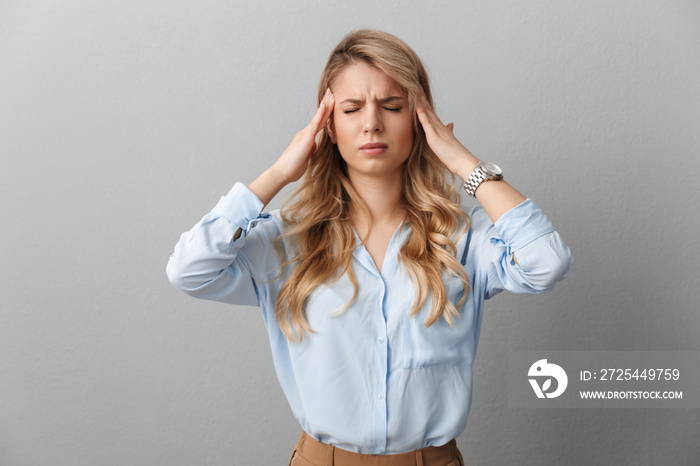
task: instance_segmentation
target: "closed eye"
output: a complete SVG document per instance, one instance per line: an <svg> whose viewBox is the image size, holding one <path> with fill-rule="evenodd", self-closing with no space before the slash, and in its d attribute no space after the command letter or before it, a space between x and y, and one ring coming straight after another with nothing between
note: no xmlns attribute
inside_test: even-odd
<svg viewBox="0 0 700 466"><path fill-rule="evenodd" d="M394 112L400 112L402 108L403 107L384 107L385 109L386 110ZM344 113L347 114L353 113L358 111L359 109L357 108L355 109L353 109L345 110Z"/></svg>

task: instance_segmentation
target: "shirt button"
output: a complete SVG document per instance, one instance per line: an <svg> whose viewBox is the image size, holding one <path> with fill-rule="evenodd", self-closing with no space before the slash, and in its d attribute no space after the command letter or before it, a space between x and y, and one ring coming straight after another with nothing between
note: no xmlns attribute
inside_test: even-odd
<svg viewBox="0 0 700 466"><path fill-rule="evenodd" d="M378 337L377 342L381 344L382 343L384 342L384 338L382 337Z"/></svg>
<svg viewBox="0 0 700 466"><path fill-rule="evenodd" d="M376 447L375 450L376 453L378 454L382 452L382 448L380 447Z"/></svg>
<svg viewBox="0 0 700 466"><path fill-rule="evenodd" d="M384 398L384 394L382 393L380 393L377 395L379 399L383 399Z"/></svg>

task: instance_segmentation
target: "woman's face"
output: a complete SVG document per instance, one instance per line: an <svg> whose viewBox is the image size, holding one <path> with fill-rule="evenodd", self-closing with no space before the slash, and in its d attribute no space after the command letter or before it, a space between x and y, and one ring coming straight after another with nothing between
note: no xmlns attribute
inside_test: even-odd
<svg viewBox="0 0 700 466"><path fill-rule="evenodd" d="M330 86L335 98L334 113L328 125L328 131L333 143L337 144L340 154L347 164L348 174L351 180L357 176L372 177L387 177L401 174L401 166L410 154L413 142L413 128L406 95L399 86L382 71L365 63L361 62L346 67Z"/></svg>

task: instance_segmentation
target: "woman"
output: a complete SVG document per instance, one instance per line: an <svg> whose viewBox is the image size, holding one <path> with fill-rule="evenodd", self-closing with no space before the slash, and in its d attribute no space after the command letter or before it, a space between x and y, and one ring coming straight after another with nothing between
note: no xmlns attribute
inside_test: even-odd
<svg viewBox="0 0 700 466"><path fill-rule="evenodd" d="M320 78L318 112L273 165L247 187L238 182L193 229L183 234L167 267L170 282L192 296L235 304L261 306L269 336L277 375L294 414L303 430L290 462L295 465L421 464L428 465L463 464L453 439L464 430L471 402L472 366L478 340L484 300L502 291L537 293L548 290L569 271L571 254L542 212L501 178L500 168L481 162L454 137L451 124L445 126L433 111L429 81L421 61L407 44L387 33L361 29L350 34L333 50ZM304 177L292 201L280 211L261 213L265 205L286 185ZM454 174L467 181L464 188L482 204L467 215L460 207Z"/></svg>

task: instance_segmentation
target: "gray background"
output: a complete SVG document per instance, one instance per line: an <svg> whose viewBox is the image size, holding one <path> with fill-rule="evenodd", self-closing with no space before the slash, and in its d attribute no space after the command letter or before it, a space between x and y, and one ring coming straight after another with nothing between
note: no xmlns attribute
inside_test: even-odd
<svg viewBox="0 0 700 466"><path fill-rule="evenodd" d="M422 57L432 76L438 113L477 156L501 164L509 181L544 208L575 255L574 268L552 293L540 296L500 295L488 304L475 369L474 401L467 429L457 440L469 465L607 464L700 464L700 410L642 409L507 409L507 353L522 350L699 350L698 283L698 188L700 136L700 2L687 0L487 1L433 2L424 1L265 2L154 0L146 1L0 0L0 385L0 465L174 465L285 464L299 431L277 383L259 311L194 300L170 287L164 269L175 242L238 180L248 183L273 162L314 113L316 83L330 49L351 29L364 26L382 28L406 40Z"/></svg>

